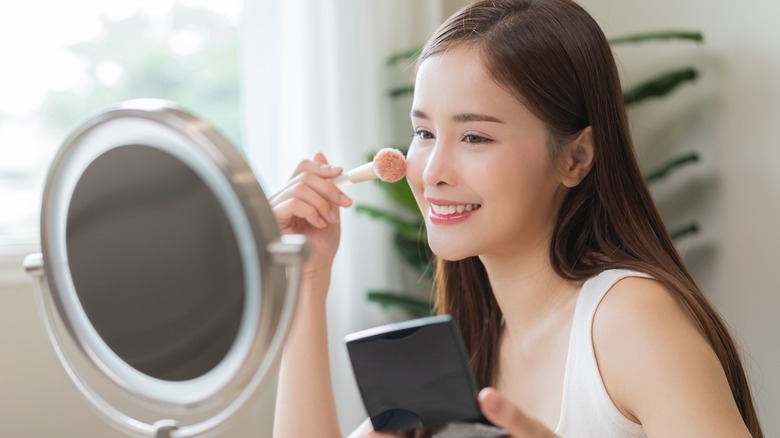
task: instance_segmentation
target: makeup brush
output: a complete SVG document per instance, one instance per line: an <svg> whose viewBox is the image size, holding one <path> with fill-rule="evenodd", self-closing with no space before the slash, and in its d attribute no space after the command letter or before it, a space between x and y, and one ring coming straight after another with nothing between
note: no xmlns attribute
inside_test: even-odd
<svg viewBox="0 0 780 438"><path fill-rule="evenodd" d="M355 183L372 180L376 178L386 182L394 182L398 181L405 176L406 170L406 161L404 156L399 150L390 148L384 148L379 151L372 162L366 163L347 172L332 180L337 187L342 188Z"/></svg>

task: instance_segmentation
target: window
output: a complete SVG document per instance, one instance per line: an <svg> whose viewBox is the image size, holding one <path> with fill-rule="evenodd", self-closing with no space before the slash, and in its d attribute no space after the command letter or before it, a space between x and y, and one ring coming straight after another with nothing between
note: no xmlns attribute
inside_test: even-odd
<svg viewBox="0 0 780 438"><path fill-rule="evenodd" d="M0 73L0 244L37 242L40 204L46 171L61 143L78 121L97 111L124 100L145 97L169 99L211 122L236 145L241 146L238 58L238 26L242 0L70 0L66 2L53 2L46 0L30 0L0 5L0 55L4 61Z"/></svg>

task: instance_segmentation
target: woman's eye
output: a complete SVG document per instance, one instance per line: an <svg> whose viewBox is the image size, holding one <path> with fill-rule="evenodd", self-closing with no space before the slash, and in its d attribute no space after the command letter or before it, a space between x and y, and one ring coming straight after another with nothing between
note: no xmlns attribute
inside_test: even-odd
<svg viewBox="0 0 780 438"><path fill-rule="evenodd" d="M478 135L472 134L467 134L463 136L463 141L467 143L486 143L490 141L490 140L484 137Z"/></svg>
<svg viewBox="0 0 780 438"><path fill-rule="evenodd" d="M427 130L419 129L414 132L414 136L420 139L429 139L433 138L433 134Z"/></svg>

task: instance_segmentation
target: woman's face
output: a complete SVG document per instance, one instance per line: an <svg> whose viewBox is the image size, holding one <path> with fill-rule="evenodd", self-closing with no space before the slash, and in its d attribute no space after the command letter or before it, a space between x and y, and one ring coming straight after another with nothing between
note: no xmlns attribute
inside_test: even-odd
<svg viewBox="0 0 780 438"><path fill-rule="evenodd" d="M471 256L511 256L543 248L546 252L562 190L561 176L548 154L546 126L511 94L489 77L477 52L469 47L457 47L427 59L421 64L417 74L412 112L412 122L415 135L408 152L407 178L426 221L429 242L434 254L446 260L457 260Z"/></svg>

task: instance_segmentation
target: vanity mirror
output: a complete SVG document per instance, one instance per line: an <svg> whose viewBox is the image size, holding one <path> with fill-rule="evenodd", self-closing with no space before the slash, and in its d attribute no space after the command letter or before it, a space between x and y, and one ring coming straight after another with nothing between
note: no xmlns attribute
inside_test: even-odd
<svg viewBox="0 0 780 438"><path fill-rule="evenodd" d="M231 144L207 123L163 100L128 101L86 120L67 138L50 168L44 192L41 217L41 253L26 257L25 267L34 280L38 307L48 335L61 364L80 391L102 415L128 435L166 437L212 436L231 420L273 374L294 310L301 268L308 250L303 236L281 236L267 199L249 166Z"/></svg>

